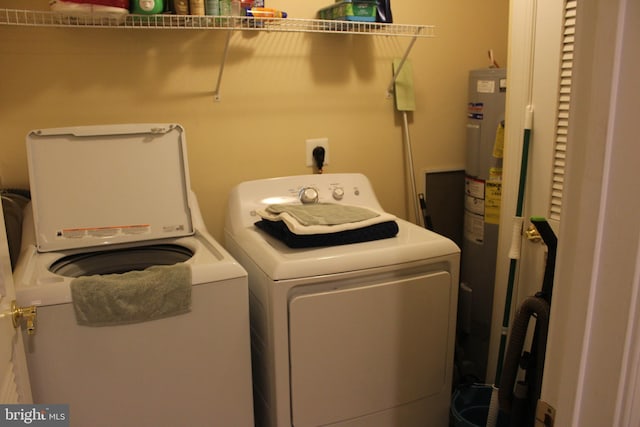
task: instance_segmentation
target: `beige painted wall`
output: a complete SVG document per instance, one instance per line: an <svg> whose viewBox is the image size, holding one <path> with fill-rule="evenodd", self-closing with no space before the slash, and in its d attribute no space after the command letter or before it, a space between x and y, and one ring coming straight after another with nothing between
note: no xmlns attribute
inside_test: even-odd
<svg viewBox="0 0 640 427"><path fill-rule="evenodd" d="M312 172L305 164L305 138L329 137L331 162L325 172L361 172L369 176L385 209L401 217L411 217L407 198L401 120L392 100L384 96L391 76L391 61L403 54L409 39L323 34L233 33L222 83L222 102L214 102L213 95L226 33L221 31L52 28L0 26L0 176L3 187L25 187L29 184L24 138L30 129L95 124L143 122L177 122L186 128L192 186L198 195L207 226L214 237L221 240L228 192L232 186L245 180ZM466 94L468 70L488 66L487 51L491 47L501 65L506 65L508 0L413 1L395 0L392 4L396 23L437 25L437 38L418 40L411 54L417 109L409 118L417 179L420 187L423 169L464 168ZM267 5L285 10L293 17L308 18L332 0L269 0ZM47 8L47 0L22 1L0 0L0 7L18 7Z"/></svg>

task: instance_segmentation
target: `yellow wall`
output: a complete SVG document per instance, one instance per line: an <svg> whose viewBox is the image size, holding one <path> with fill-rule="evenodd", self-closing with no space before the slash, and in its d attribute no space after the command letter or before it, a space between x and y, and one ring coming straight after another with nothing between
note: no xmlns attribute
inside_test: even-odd
<svg viewBox="0 0 640 427"><path fill-rule="evenodd" d="M52 28L0 26L0 175L3 187L25 187L29 184L24 139L30 129L95 124L145 122L177 122L186 128L192 188L197 192L208 230L221 241L227 196L231 186L246 180L312 172L305 164L305 138L329 137L331 163L325 172L362 172L371 179L383 207L398 216L411 218L403 156L402 120L385 91L391 77L391 61L402 56L410 39L324 34L234 32L222 81L221 102L214 102L213 95L226 35L224 31ZM437 25L437 38L418 40L411 54L417 109L409 117L417 181L420 188L423 170L464 167L467 71L488 66L487 50L492 48L500 65L506 65L508 0L392 1L395 23ZM309 18L333 0L268 0L266 5L287 11L291 17ZM47 1L0 0L0 7L47 8Z"/></svg>

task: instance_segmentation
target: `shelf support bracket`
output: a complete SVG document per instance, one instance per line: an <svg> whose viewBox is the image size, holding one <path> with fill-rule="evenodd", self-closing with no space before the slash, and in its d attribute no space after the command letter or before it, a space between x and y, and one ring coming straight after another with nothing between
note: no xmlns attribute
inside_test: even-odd
<svg viewBox="0 0 640 427"><path fill-rule="evenodd" d="M394 88L397 79L401 72L404 65L416 41L421 30L421 28L418 28L415 35L412 38L395 72L392 77L392 79L387 88L386 95L387 98L391 98L393 96Z"/></svg>
<svg viewBox="0 0 640 427"><path fill-rule="evenodd" d="M233 30L230 29L227 33L227 36L222 57L217 80L216 87L214 91L214 101L219 102L221 101L220 91L222 79L223 74L228 53L228 50Z"/></svg>

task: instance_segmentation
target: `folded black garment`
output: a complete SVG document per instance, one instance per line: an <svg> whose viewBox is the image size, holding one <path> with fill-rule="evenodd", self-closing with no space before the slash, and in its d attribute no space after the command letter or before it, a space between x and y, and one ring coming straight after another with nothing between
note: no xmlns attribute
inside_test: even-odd
<svg viewBox="0 0 640 427"><path fill-rule="evenodd" d="M288 246L292 248L307 248L314 247L333 246L379 240L396 236L399 230L397 223L394 221L389 221L351 230L346 230L333 233L329 233L302 235L292 233L283 221L261 220L255 223L256 227L283 242Z"/></svg>

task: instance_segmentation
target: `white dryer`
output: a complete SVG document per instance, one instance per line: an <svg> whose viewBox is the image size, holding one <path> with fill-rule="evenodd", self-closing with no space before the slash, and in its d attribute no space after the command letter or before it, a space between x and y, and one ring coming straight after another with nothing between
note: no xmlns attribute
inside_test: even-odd
<svg viewBox="0 0 640 427"><path fill-rule="evenodd" d="M140 124L46 129L30 132L27 141L32 203L26 212L21 254L14 275L18 305L37 305L36 335L23 335L33 396L36 403L69 404L71 426L207 426L220 425L253 427L247 277L246 271L207 233L194 195L190 190L184 130L176 124ZM107 282L101 290L107 293L123 285L117 281L139 273L140 281L125 282L127 289L138 292L137 301L123 300L135 314L136 304L143 309L157 299L162 304L172 302L173 293L161 294L160 286L174 266L186 271L184 287L190 297L182 314L159 311L156 320L109 319L109 326L78 324L72 290L74 281L102 279ZM154 282L145 275L146 270L161 265L168 269Z"/></svg>
<svg viewBox="0 0 640 427"><path fill-rule="evenodd" d="M225 246L249 273L252 351L254 375L254 407L257 426L286 427L334 426L339 427L444 427L448 426L453 363L460 248L446 238L397 218L398 232L395 237L358 243L296 249L253 225L260 219L255 212L273 204L298 204L315 201L358 206L382 211L369 180L361 174L323 174L275 178L241 183L231 191L225 230Z"/></svg>

